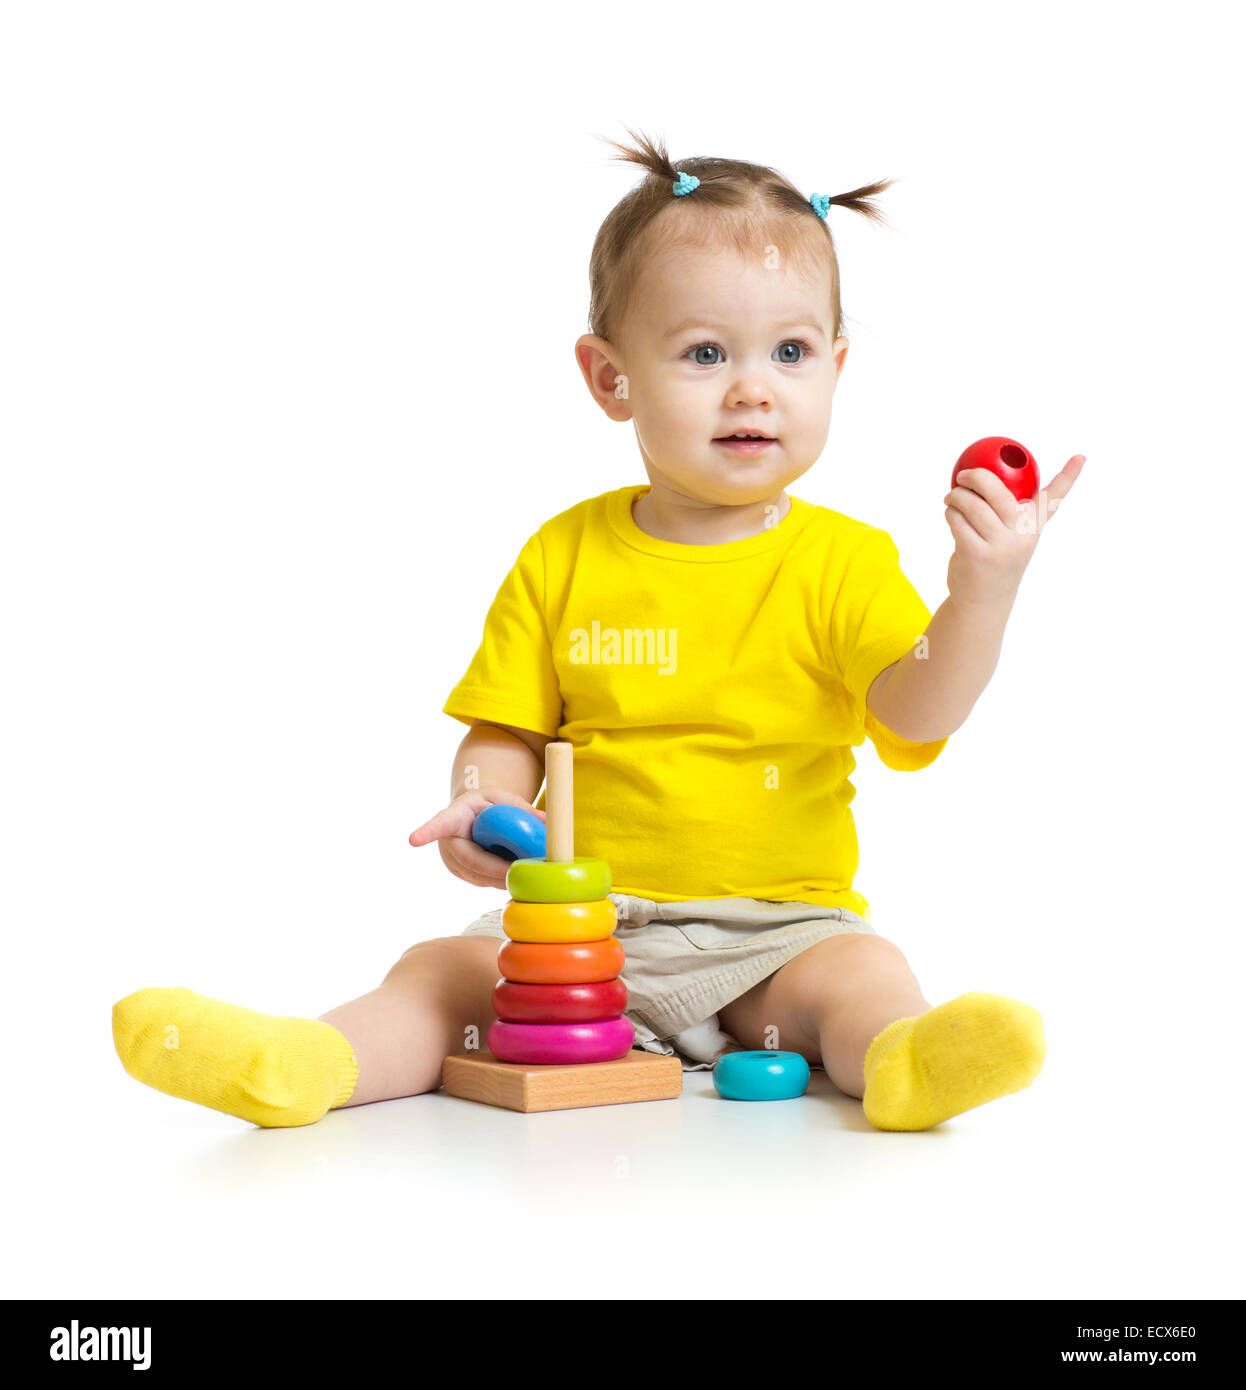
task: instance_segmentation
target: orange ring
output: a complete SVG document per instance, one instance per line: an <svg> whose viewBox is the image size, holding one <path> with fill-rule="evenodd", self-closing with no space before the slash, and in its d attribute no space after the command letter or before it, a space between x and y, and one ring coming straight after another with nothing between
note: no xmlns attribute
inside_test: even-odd
<svg viewBox="0 0 1246 1390"><path fill-rule="evenodd" d="M501 925L507 936L514 940L533 943L550 943L600 940L611 936L616 925L617 913L614 902L608 897L585 902L539 903L508 901L502 912Z"/></svg>
<svg viewBox="0 0 1246 1390"><path fill-rule="evenodd" d="M499 973L507 980L526 983L593 983L618 977L626 965L624 948L615 936L601 940L584 942L536 943L508 941L499 948L497 960Z"/></svg>

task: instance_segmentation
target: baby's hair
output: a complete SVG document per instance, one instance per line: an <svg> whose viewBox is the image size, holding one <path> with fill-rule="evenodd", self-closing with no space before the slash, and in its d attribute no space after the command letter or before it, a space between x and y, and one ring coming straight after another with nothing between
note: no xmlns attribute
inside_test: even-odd
<svg viewBox="0 0 1246 1390"><path fill-rule="evenodd" d="M830 257L832 338L841 336L842 324L838 263L828 218L821 219L806 196L776 169L737 160L700 156L672 162L661 139L652 139L625 126L635 146L597 136L623 153L612 158L644 167L648 176L620 200L599 228L590 257L589 332L609 341L625 315L644 261L659 251L724 246L743 256L759 257L771 246L787 261L808 272ZM888 178L829 198L829 203L855 211L887 226L885 216L869 201L896 181ZM672 189L681 171L701 181L690 194L676 198Z"/></svg>

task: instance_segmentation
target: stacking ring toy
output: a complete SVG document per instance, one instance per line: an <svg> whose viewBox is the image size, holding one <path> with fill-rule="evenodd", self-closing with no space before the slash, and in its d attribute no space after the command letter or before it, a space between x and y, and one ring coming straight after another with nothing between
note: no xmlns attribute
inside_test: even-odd
<svg viewBox="0 0 1246 1390"><path fill-rule="evenodd" d="M580 1024L531 1024L494 1020L487 1030L487 1047L497 1061L534 1064L575 1064L615 1060L624 1056L632 1049L635 1033L632 1023L624 1016L605 1021Z"/></svg>
<svg viewBox="0 0 1246 1390"><path fill-rule="evenodd" d="M542 903L508 901L502 909L501 926L506 935L513 940L530 943L558 943L602 940L611 936L616 926L617 910L613 901L607 897L588 902Z"/></svg>
<svg viewBox="0 0 1246 1390"><path fill-rule="evenodd" d="M495 985L492 996L492 1009L497 1018L507 1022L564 1024L597 1022L618 1018L627 1007L627 990L623 981L619 979L584 984L522 983L502 979Z"/></svg>
<svg viewBox="0 0 1246 1390"><path fill-rule="evenodd" d="M515 940L505 942L498 950L497 965L502 976L510 981L536 983L588 983L614 979L622 973L626 964L625 950L619 940L612 936L603 940L580 942L548 943L532 943Z"/></svg>
<svg viewBox="0 0 1246 1390"><path fill-rule="evenodd" d="M767 1050L731 1051L723 1055L714 1066L711 1078L720 1097L736 1100L783 1100L802 1096L809 1085L810 1069L807 1060L797 1052Z"/></svg>
<svg viewBox="0 0 1246 1390"><path fill-rule="evenodd" d="M511 860L528 857L543 858L546 852L546 826L538 817L523 808L507 804L489 805L475 817L472 827L472 839L486 851Z"/></svg>
<svg viewBox="0 0 1246 1390"><path fill-rule="evenodd" d="M552 861L535 858L516 859L511 865L506 876L506 889L517 902L545 903L583 902L607 897L612 887L610 870L605 860L589 857L577 856L567 861Z"/></svg>

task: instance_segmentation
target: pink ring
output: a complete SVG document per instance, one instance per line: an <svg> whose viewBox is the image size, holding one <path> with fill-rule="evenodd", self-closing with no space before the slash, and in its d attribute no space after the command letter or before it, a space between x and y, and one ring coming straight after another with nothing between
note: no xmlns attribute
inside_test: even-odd
<svg viewBox="0 0 1246 1390"><path fill-rule="evenodd" d="M635 1035L632 1023L624 1016L592 1023L568 1024L525 1024L494 1019L487 1032L487 1048L497 1061L537 1064L577 1064L614 1060L623 1057L632 1047Z"/></svg>

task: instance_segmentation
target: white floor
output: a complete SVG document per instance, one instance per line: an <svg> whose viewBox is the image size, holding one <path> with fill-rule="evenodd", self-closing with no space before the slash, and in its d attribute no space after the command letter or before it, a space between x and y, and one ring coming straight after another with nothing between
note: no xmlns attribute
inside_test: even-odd
<svg viewBox="0 0 1246 1390"><path fill-rule="evenodd" d="M1241 1297L1246 1290L1229 1228L1240 1221L1240 1148L1215 1142L1214 1084L1180 1093L1161 1077L1101 1095L1111 1060L1108 1038L1082 1038L1099 1063L1084 1064L1080 1046L1056 1047L1033 1086L919 1134L881 1133L817 1070L807 1096L789 1103L745 1104L719 1100L707 1072L685 1073L682 1099L526 1116L436 1094L333 1112L313 1127L266 1131L146 1089L93 1048L80 1091L28 1112L9 1110L7 1297L541 1297L1084 1298ZM1048 1035L1070 1035L1049 1016Z"/></svg>

